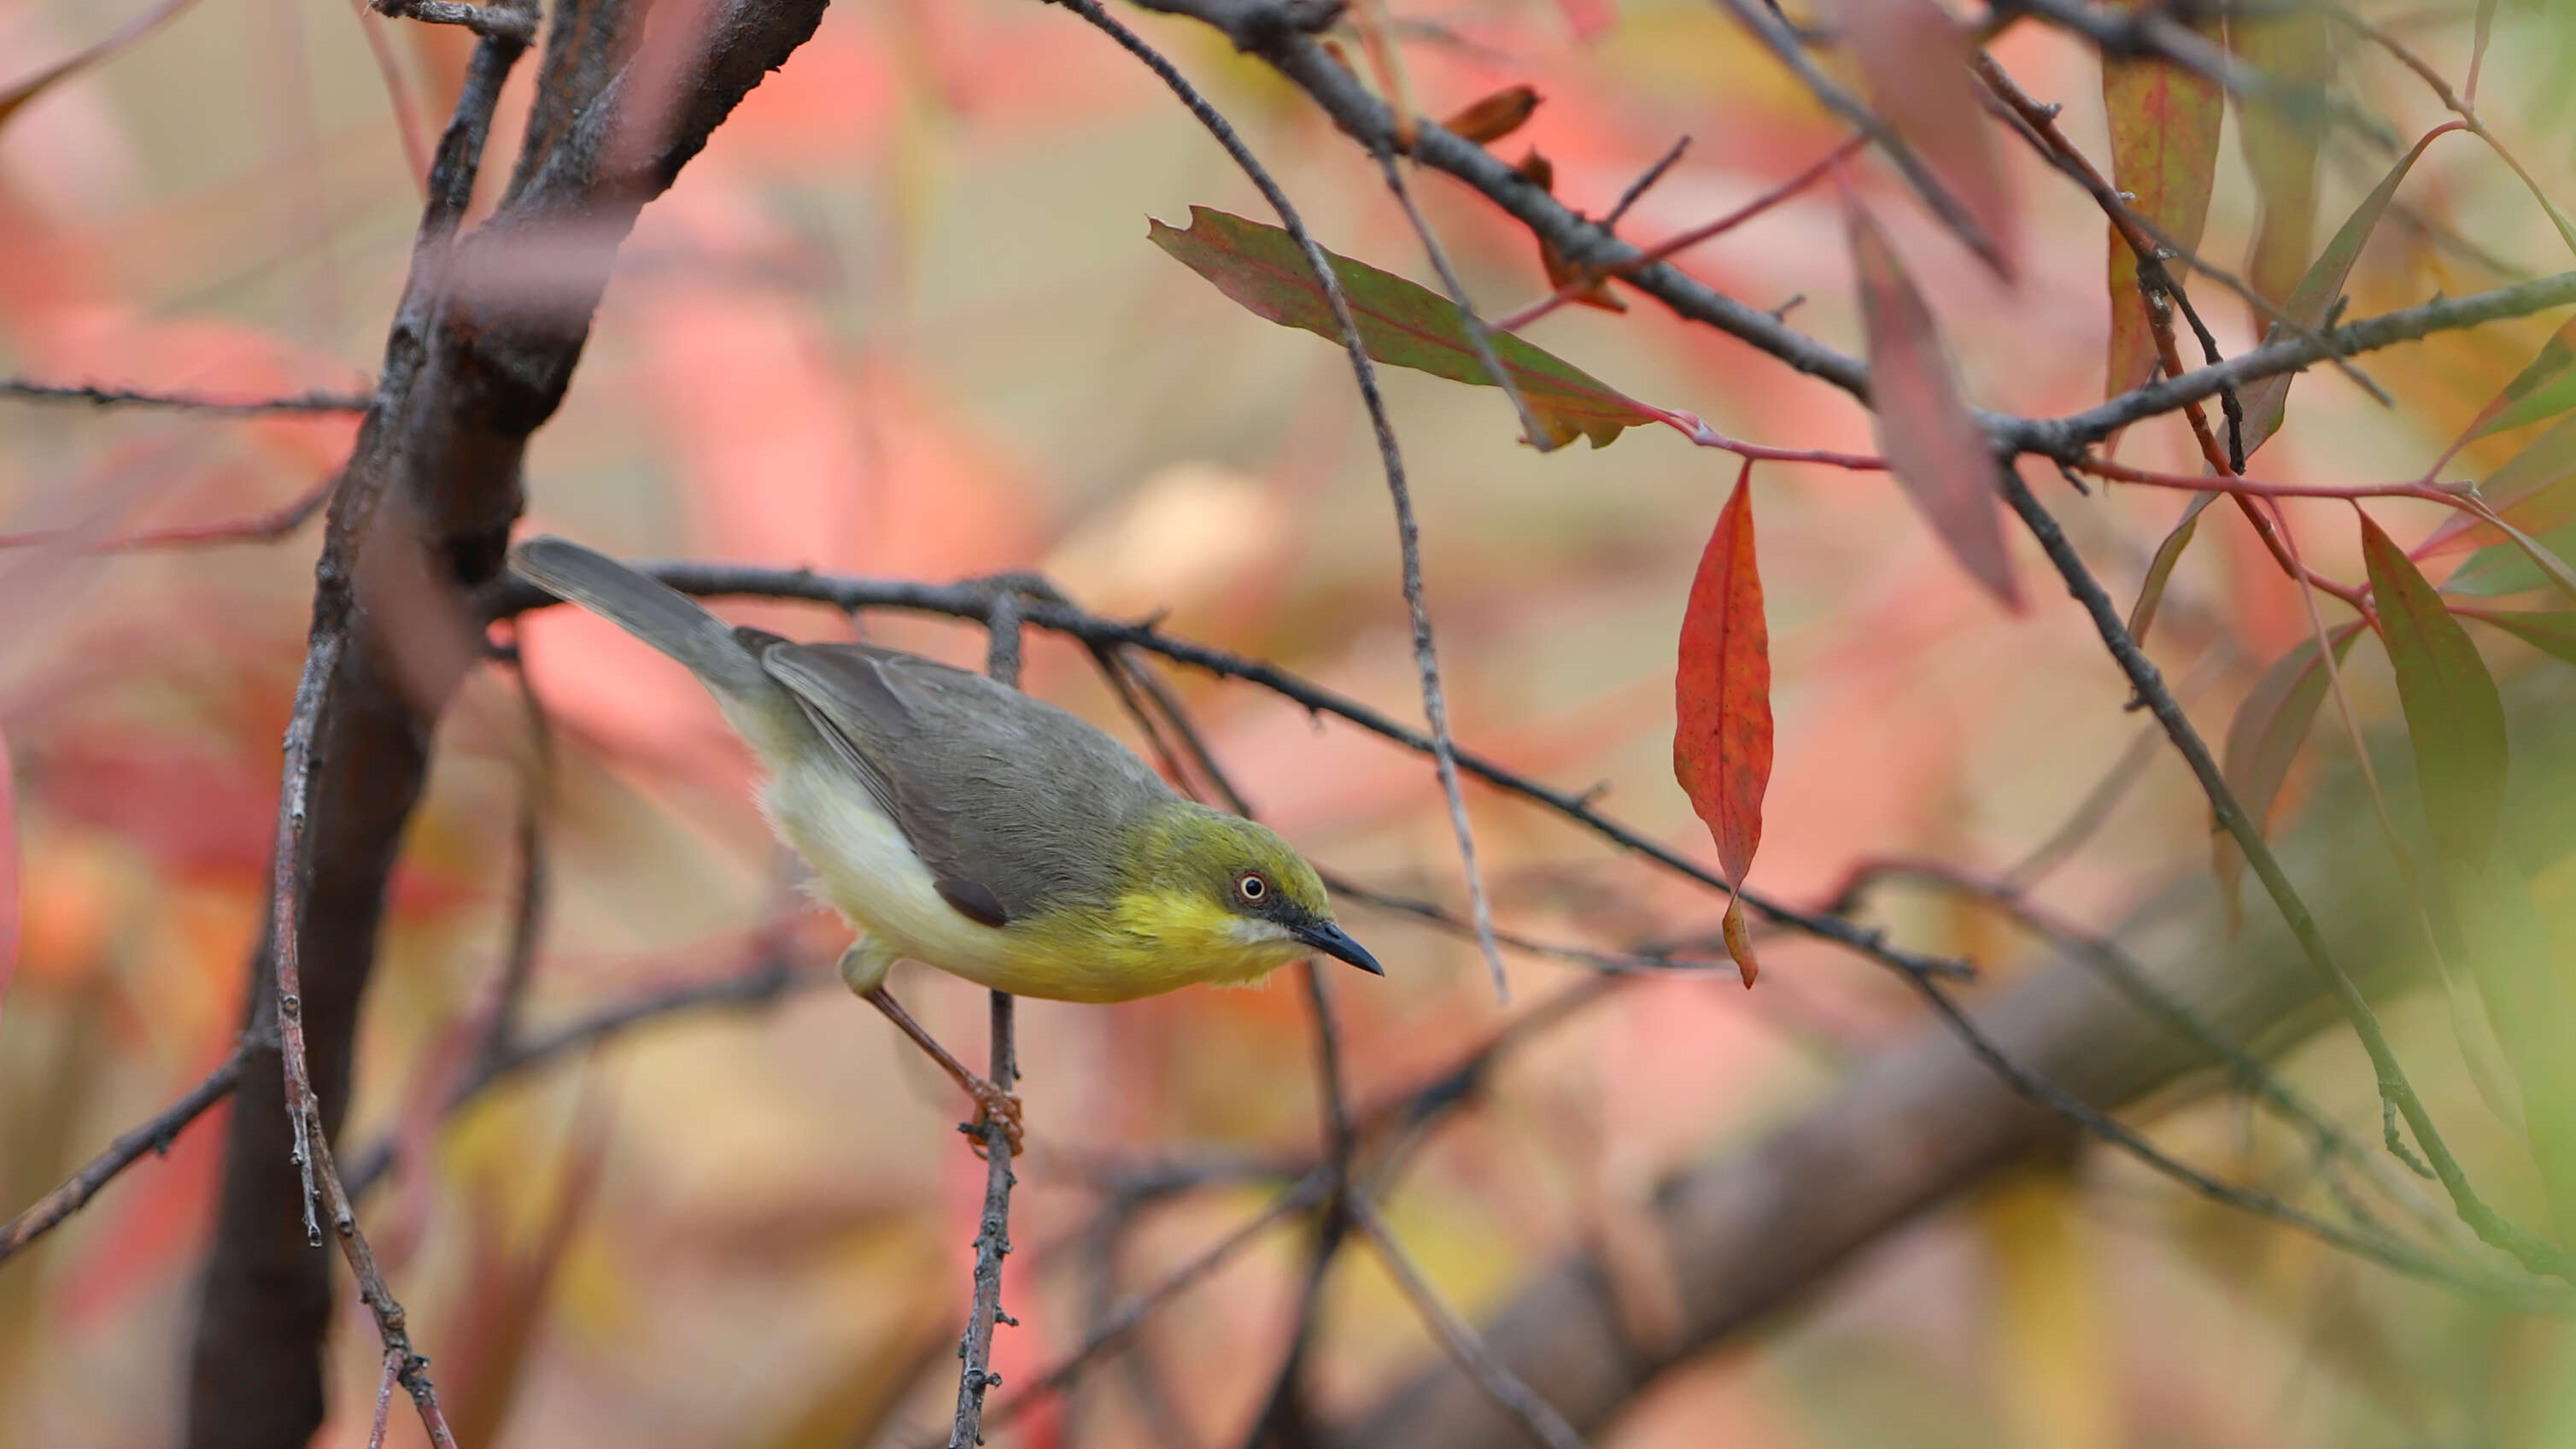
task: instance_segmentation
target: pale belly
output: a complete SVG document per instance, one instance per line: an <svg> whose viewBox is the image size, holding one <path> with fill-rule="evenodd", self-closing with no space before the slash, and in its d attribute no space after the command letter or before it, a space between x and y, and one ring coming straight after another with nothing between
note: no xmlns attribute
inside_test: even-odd
<svg viewBox="0 0 2576 1449"><path fill-rule="evenodd" d="M1305 952L1287 942L1202 941L1188 947L1112 926L1095 937L1070 936L1042 920L999 929L968 919L937 893L932 876L893 822L836 767L792 766L762 787L761 802L773 825L814 871L813 893L900 958L913 959L982 985L1019 995L1080 1002L1119 1002L1199 983L1250 984Z"/></svg>

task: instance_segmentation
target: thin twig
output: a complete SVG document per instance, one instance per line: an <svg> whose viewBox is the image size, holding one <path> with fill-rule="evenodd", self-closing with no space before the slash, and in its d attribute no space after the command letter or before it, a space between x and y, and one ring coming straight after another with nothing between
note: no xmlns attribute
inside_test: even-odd
<svg viewBox="0 0 2576 1449"><path fill-rule="evenodd" d="M1214 137L1257 188L1300 247L1334 317L1374 433L1396 518L1403 587L1435 766L1445 794L1484 953L1500 1000L1508 997L1507 981L1499 952L1491 941L1490 913L1480 877L1460 779L1458 753L1451 735L1429 613L1424 597L1418 528L1397 437L1378 386L1375 369L1329 257L1305 226L1291 201L1223 116L1161 54L1105 12L1095 0L1057 0L1151 68Z"/></svg>
<svg viewBox="0 0 2576 1449"><path fill-rule="evenodd" d="M335 467L301 495L273 509L233 520L147 529L83 544L83 552L101 554L272 541L289 536L319 512L336 493L344 473ZM0 549L68 541L77 538L83 530L76 526L0 535Z"/></svg>
<svg viewBox="0 0 2576 1449"><path fill-rule="evenodd" d="M1683 135L1655 162L1623 191L1612 207L1601 219L1600 223L1605 229L1614 230L1627 213L1683 156L1691 144L1692 137Z"/></svg>
<svg viewBox="0 0 2576 1449"><path fill-rule="evenodd" d="M0 378L0 397L25 401L76 403L99 407L128 406L192 411L221 416L254 416L281 413L363 413L373 404L372 394L317 390L282 397L241 398L184 392L166 392L90 384L56 384L18 378Z"/></svg>
<svg viewBox="0 0 2576 1449"><path fill-rule="evenodd" d="M987 1183L976 1237L970 1313L958 1347L961 1370L950 1449L972 1449L982 1443L981 1424L986 1393L1002 1380L990 1371L994 1334L999 1323L1017 1323L1000 1306L1004 1259L1011 1252L1009 1210L1016 1178L1011 1164L1015 1148L1009 1123L998 1113L987 1112L968 1131L980 1135L987 1166ZM986 617L988 633L988 675L1006 686L1018 687L1021 663L1021 601L1018 593L1007 587L993 591ZM1013 996L997 989L990 992L990 1053L988 1078L999 1093L1010 1093L1017 1077Z"/></svg>
<svg viewBox="0 0 2576 1449"><path fill-rule="evenodd" d="M165 1155L180 1134L202 1114L234 1091L251 1050L247 1042L239 1043L207 1076L162 1112L117 1137L103 1152L0 1229L0 1263L10 1258L85 1206L106 1184L146 1155Z"/></svg>
<svg viewBox="0 0 2576 1449"><path fill-rule="evenodd" d="M1363 1197L1353 1199L1350 1208L1355 1224L1370 1241L1398 1285L1462 1370L1469 1374L1495 1404L1518 1421L1531 1438L1548 1449L1582 1449L1583 1439L1551 1405L1510 1370L1440 1296L1402 1247L1374 1205Z"/></svg>
<svg viewBox="0 0 2576 1449"><path fill-rule="evenodd" d="M1370 707L1270 664L1163 633L1153 626L1104 618L1060 602L1032 599L1024 607L1025 622L1094 646L1131 647L1206 673L1256 684L1310 711L1332 715L1417 753L1432 754L1433 739ZM988 590L978 582L944 585L852 578L805 571L690 562L642 561L635 566L686 594L808 600L840 609L893 608L975 621L983 619ZM1583 793L1553 788L1470 750L1456 755L1461 772L1570 819L1614 846L1637 854L1720 895L1729 889L1723 877L1642 832L1603 813ZM1895 948L1881 932L1748 891L1742 897L1767 923L1830 942L1901 972L1970 980L1976 972L1967 962ZM502 580L484 595L484 613L498 619L559 602L517 580Z"/></svg>

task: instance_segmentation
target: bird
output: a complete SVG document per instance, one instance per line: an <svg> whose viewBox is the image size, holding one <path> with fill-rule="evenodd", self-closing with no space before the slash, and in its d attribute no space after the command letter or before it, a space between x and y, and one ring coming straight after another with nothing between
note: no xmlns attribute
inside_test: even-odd
<svg viewBox="0 0 2576 1449"><path fill-rule="evenodd" d="M1319 952L1381 977L1385 968L1339 925L1316 869L1270 828L1178 795L1149 764L1090 722L987 677L911 653L855 642L804 643L723 621L694 599L612 557L561 537L534 536L510 551L512 570L539 588L609 620L691 671L763 768L757 798L772 829L812 870L809 889L858 933L838 964L843 981L931 1056L978 1106L977 1125L999 1118L1016 1155L1023 1139L1017 1099L968 1069L920 1027L885 987L892 965L907 958L1012 995L1085 1003L1119 1003L1198 984L1247 985Z"/></svg>

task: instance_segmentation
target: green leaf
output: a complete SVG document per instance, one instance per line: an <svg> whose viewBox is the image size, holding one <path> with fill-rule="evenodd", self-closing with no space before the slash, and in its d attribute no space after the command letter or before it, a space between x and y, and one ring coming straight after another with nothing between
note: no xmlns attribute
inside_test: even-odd
<svg viewBox="0 0 2576 1449"><path fill-rule="evenodd" d="M2444 862L2441 877L2452 927L2462 944L2469 973L2485 1001L2489 1022L2518 1083L2529 1142L2551 1205L2553 1224L2562 1243L2576 1242L2576 1055L2566 1048L2576 1015L2568 990L2568 971L2575 965L2534 901L2529 882L2509 849L2496 849L2484 863Z"/></svg>
<svg viewBox="0 0 2576 1449"><path fill-rule="evenodd" d="M2444 584L2447 591L2475 596L2490 596L2517 593L2554 584L2570 597L2576 597L2576 570L2567 560L2576 556L2576 522L2536 537L2498 518L2491 525L2508 534L2507 540L2475 555Z"/></svg>
<svg viewBox="0 0 2576 1449"><path fill-rule="evenodd" d="M2218 155L2224 109L2222 91L2215 81L2164 60L2103 58L2102 77L2115 189L2130 198L2130 209L2181 248L2196 251L2204 228ZM2105 395L2125 392L2151 378L2158 357L2144 302L2137 285L2137 257L2116 226L2109 227L2108 297L2112 315Z"/></svg>
<svg viewBox="0 0 2576 1449"><path fill-rule="evenodd" d="M2362 516L2363 550L2384 641L2394 669L2434 848L2445 860L2482 870L2492 849L2505 796L2508 767L2506 722L2499 694L2474 644L2438 594L2387 535L2366 514Z"/></svg>
<svg viewBox="0 0 2576 1449"><path fill-rule="evenodd" d="M1342 341L1325 295L1298 242L1285 230L1195 205L1187 231L1151 221L1150 239L1256 316ZM1378 361L1473 385L1496 386L1466 335L1463 315L1450 300L1405 279L1327 252L1369 356ZM1603 447L1629 426L1659 421L1661 415L1514 335L1493 333L1489 342L1533 413L1558 446L1580 435Z"/></svg>
<svg viewBox="0 0 2576 1449"><path fill-rule="evenodd" d="M2534 647L2570 663L2576 663L2576 612L2528 612L2478 611L2472 617L2514 635Z"/></svg>
<svg viewBox="0 0 2576 1449"><path fill-rule="evenodd" d="M2142 582L2140 593L2128 620L2128 629L2134 641L2143 646L2172 573L2184 551L2195 535L2199 516L2219 495L2213 492L2195 495L2176 525L2159 545Z"/></svg>
<svg viewBox="0 0 2576 1449"><path fill-rule="evenodd" d="M2576 405L2576 334L2576 319L2571 319L2547 340L2532 361L2510 381L2473 424L2466 437L2472 439L2510 430L2557 415Z"/></svg>
<svg viewBox="0 0 2576 1449"><path fill-rule="evenodd" d="M2310 330L2321 325L2341 295L2351 269L2410 169L2436 135L2427 135L2399 160L2352 214L2304 274L2280 308L2289 317ZM2245 408L2244 449L2248 457L2279 428L2285 415L2286 395L2294 374L2285 373L2264 379L2245 389L2241 397ZM2267 335L2267 342L2282 333L2277 323Z"/></svg>
<svg viewBox="0 0 2576 1449"><path fill-rule="evenodd" d="M2238 104L2239 138L2262 208L2246 276L2258 293L2278 304L2286 299L2310 259L2317 199L2318 156L2328 120L2322 106L2291 107L2269 100L2254 100ZM2322 90L2334 80L2336 61L2330 20L2320 5L2275 9L2265 18L2232 16L2228 28L2229 45L2246 63L2288 87Z"/></svg>
<svg viewBox="0 0 2576 1449"><path fill-rule="evenodd" d="M2528 532L2545 532L2576 520L2576 418L2569 418L2539 435L2480 484L2477 496L2487 507ZM2467 512L2456 512L2430 534L2419 552L2424 557L2441 556L2495 540L2498 531Z"/></svg>

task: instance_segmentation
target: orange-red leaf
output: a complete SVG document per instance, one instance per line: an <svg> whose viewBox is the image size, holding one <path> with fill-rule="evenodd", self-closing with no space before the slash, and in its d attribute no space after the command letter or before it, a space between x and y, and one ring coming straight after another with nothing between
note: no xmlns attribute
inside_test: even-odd
<svg viewBox="0 0 2576 1449"><path fill-rule="evenodd" d="M1721 936L1730 956L1738 966L1743 985L1750 990L1758 976L1759 968L1749 928L1742 907L1742 896L1738 894L1730 898L1722 919Z"/></svg>
<svg viewBox="0 0 2576 1449"><path fill-rule="evenodd" d="M1873 109L1920 159L1979 234L1962 233L1962 239L2001 275L2009 279L2016 270L2014 211L1995 138L1984 112L1980 87L1970 69L1976 43L1936 0L1834 0L1831 10L1867 84Z"/></svg>
<svg viewBox="0 0 2576 1449"><path fill-rule="evenodd" d="M1726 875L1739 886L1748 871L1761 837L1761 807L1773 758L1773 724L1769 701L1770 673L1763 593L1756 559L1748 459L1703 552L1681 626L1676 684L1677 730L1674 747L1675 777L1711 831Z"/></svg>
<svg viewBox="0 0 2576 1449"><path fill-rule="evenodd" d="M1444 128L1471 142L1487 144L1508 136L1528 121L1541 99L1534 87L1525 84L1512 86L1485 96L1442 122Z"/></svg>
<svg viewBox="0 0 2576 1449"><path fill-rule="evenodd" d="M2215 81L2164 60L2104 57L2102 78L2115 188L2129 198L2130 209L2182 249L2197 249L2204 226L2216 168L2224 107L2222 91ZM2109 295L2111 326L2106 395L2115 395L2144 383L2152 373L2158 355L2137 278L2136 254L2114 226L2109 231Z"/></svg>
<svg viewBox="0 0 2576 1449"><path fill-rule="evenodd" d="M2022 604L2003 540L1995 458L1982 431L1961 400L1949 355L1922 298L1874 222L1855 202L1848 209L1850 242L1859 279L1872 375L1871 394L1880 448L1897 479L1964 567L2008 607L2018 612Z"/></svg>

